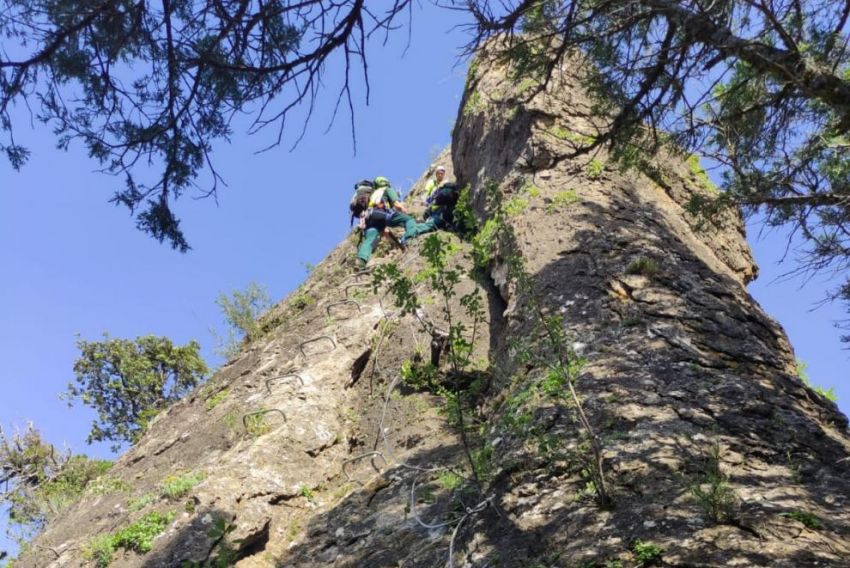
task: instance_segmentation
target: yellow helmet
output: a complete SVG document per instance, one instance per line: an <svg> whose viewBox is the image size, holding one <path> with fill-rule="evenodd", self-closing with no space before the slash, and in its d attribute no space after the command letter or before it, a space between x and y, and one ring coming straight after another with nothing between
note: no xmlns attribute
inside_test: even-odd
<svg viewBox="0 0 850 568"><path fill-rule="evenodd" d="M387 177L379 176L374 179L375 186L379 188L384 187L389 187L391 184Z"/></svg>

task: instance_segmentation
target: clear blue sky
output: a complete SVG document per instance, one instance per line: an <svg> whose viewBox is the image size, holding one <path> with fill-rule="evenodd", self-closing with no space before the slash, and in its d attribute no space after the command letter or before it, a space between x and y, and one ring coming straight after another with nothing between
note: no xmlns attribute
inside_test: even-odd
<svg viewBox="0 0 850 568"><path fill-rule="evenodd" d="M82 407L68 408L57 396L72 378L76 334L95 340L106 330L114 337L134 337L147 334L165 335L181 343L197 338L211 364L219 363L211 352L215 344L209 330L223 325L214 299L220 292L244 288L251 280L265 285L277 301L294 288L305 276L304 262L317 263L348 231L346 208L353 181L382 174L407 190L438 150L447 145L464 84L466 64L457 65L458 48L467 40L458 30L450 31L459 15L427 6L417 11L409 50L402 56L407 39L404 33L393 36L386 48L375 42L371 52L372 90L371 105L356 107L358 154L354 155L346 116L327 135L322 134L336 93L328 93L308 136L293 153L285 147L254 155L269 139L247 137L237 130L231 144L218 147L213 158L229 186L221 191L218 204L184 198L177 206L193 250L184 256L136 231L127 211L106 202L121 181L93 172L96 166L77 145L68 152L57 151L49 128L18 128L18 141L33 149L32 158L20 174L0 160L0 345L1 423L8 428L32 420L51 442L95 455L109 455L106 445L86 447L84 441L92 415ZM751 289L768 312L782 322L815 383L835 386L845 413L850 407L850 386L845 379L849 353L843 350L831 322L844 316L841 306L831 305L814 312L808 311L824 294L817 280L798 290L801 281L770 283L787 268L774 266L785 244L779 234L753 243L764 276ZM0 535L0 550L11 547Z"/></svg>

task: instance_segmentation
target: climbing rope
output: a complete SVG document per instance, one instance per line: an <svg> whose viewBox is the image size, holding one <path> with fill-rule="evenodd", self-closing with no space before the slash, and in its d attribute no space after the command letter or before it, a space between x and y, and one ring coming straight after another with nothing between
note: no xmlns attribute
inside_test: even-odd
<svg viewBox="0 0 850 568"><path fill-rule="evenodd" d="M485 509L491 504L493 497L488 497L472 507L465 507L465 511L462 516L435 523L425 522L416 511L416 486L419 476L425 473L432 473L437 471L450 470L448 466L441 466L430 468L426 468L401 461L396 466L417 472L414 476L411 484L410 501L410 510L412 516L421 527L431 530L455 525L450 541L447 564L448 568L454 568L454 545L461 528L465 522ZM393 461L397 461L384 428L384 424L392 393L401 378L400 374L389 385L385 397L379 427L379 435L384 441L385 451ZM387 460L380 451L373 454L381 455L382 459Z"/></svg>

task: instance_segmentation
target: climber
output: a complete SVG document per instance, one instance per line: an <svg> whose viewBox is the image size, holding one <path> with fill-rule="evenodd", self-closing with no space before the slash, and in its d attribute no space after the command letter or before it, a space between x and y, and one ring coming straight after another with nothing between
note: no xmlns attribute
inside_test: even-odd
<svg viewBox="0 0 850 568"><path fill-rule="evenodd" d="M417 223L413 217L406 213L405 205L400 199L387 178L379 176L374 181L375 189L369 198L367 207L360 215L360 221L359 228L363 231L357 254L358 262L361 267L365 266L377 245L379 237L389 228L403 226L405 231L399 243L403 248L408 240L426 232L433 230L429 225Z"/></svg>
<svg viewBox="0 0 850 568"><path fill-rule="evenodd" d="M446 172L446 168L439 164L434 171L434 176L428 180L427 185L426 183L423 199L423 203L427 204L427 200L431 197L432 193L444 182Z"/></svg>
<svg viewBox="0 0 850 568"><path fill-rule="evenodd" d="M432 230L453 230L454 220L454 208L458 200L459 193L456 183L445 180L446 169L442 166L437 166L433 177L427 184L425 190L425 201L426 209L424 213L424 224Z"/></svg>
<svg viewBox="0 0 850 568"><path fill-rule="evenodd" d="M427 207L424 213L423 232L437 230L454 231L454 209L458 199L458 193L457 186L453 183L446 182L436 189L427 202ZM428 231L424 230L426 227Z"/></svg>

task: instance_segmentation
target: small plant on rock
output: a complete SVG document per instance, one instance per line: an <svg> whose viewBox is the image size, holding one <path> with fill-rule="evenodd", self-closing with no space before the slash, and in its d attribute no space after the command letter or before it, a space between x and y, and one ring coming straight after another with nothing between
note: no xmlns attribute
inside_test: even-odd
<svg viewBox="0 0 850 568"><path fill-rule="evenodd" d="M95 537L90 541L83 551L83 555L86 560L94 562L98 568L106 568L111 562L115 552L119 548L142 554L149 552L153 546L153 540L166 529L168 525L174 518L174 513L170 512L166 513L152 512L145 515L137 521L114 533Z"/></svg>
<svg viewBox="0 0 850 568"><path fill-rule="evenodd" d="M546 211L549 215L559 209L581 201L574 189L569 189L567 190L559 191L547 206Z"/></svg>
<svg viewBox="0 0 850 568"><path fill-rule="evenodd" d="M116 548L122 548L142 554L149 552L152 548L154 538L163 532L174 517L174 513L163 513L153 512L145 515L141 519L119 531L113 535L113 546Z"/></svg>
<svg viewBox="0 0 850 568"><path fill-rule="evenodd" d="M306 499L311 502L315 499L315 493L313 489L306 485L302 485L299 491L300 495Z"/></svg>
<svg viewBox="0 0 850 568"><path fill-rule="evenodd" d="M463 479L458 473L447 470L440 473L437 478L437 483L445 489L450 491L455 489L463 483Z"/></svg>
<svg viewBox="0 0 850 568"><path fill-rule="evenodd" d="M787 513L784 513L784 516L795 520L803 524L808 528L812 530L819 530L823 528L823 525L820 519L812 513L798 510Z"/></svg>
<svg viewBox="0 0 850 568"><path fill-rule="evenodd" d="M299 293L291 298L290 303L291 306L298 310L303 310L317 301L311 296L305 293Z"/></svg>
<svg viewBox="0 0 850 568"><path fill-rule="evenodd" d="M92 561L97 568L106 568L112 561L115 551L112 535L107 534L94 537L83 549L83 559L91 563Z"/></svg>
<svg viewBox="0 0 850 568"><path fill-rule="evenodd" d="M255 414L247 417L244 422L246 432L250 435L256 438L266 434L271 431L271 426L262 414Z"/></svg>
<svg viewBox="0 0 850 568"><path fill-rule="evenodd" d="M189 491L204 480L206 476L202 473L198 472L193 472L180 476L168 476L163 482L160 489L162 497L172 500L179 499L187 495Z"/></svg>
<svg viewBox="0 0 850 568"><path fill-rule="evenodd" d="M229 389L225 388L207 399L205 404L207 411L212 410L218 406L222 402L226 399L229 394Z"/></svg>
<svg viewBox="0 0 850 568"><path fill-rule="evenodd" d="M213 522L212 527L207 534L214 542L218 543L212 553L211 558L203 562L197 562L187 561L180 568L229 568L234 565L237 559L237 553L233 546L227 537L237 527L226 519L221 517L216 517Z"/></svg>
<svg viewBox="0 0 850 568"><path fill-rule="evenodd" d="M706 460L703 474L691 486L690 491L692 496L707 518L717 523L723 523L728 522L734 518L738 502L737 496L728 483L726 477L722 472L720 467L721 457L721 448L719 443L715 443L711 446Z"/></svg>
<svg viewBox="0 0 850 568"><path fill-rule="evenodd" d="M803 382L807 386L812 389L818 394L833 402L837 402L838 398L833 387L826 388L812 383L808 374L807 369L808 365L804 362L798 359L796 363L796 368L798 376Z"/></svg>
<svg viewBox="0 0 850 568"><path fill-rule="evenodd" d="M659 269L658 263L653 259L646 257L638 257L638 258L630 262L626 269L627 274L647 276L647 277L651 277L658 273Z"/></svg>
<svg viewBox="0 0 850 568"><path fill-rule="evenodd" d="M128 510L131 512L135 512L140 510L157 501L159 497L153 493L147 493L138 497L130 499L127 505Z"/></svg>
<svg viewBox="0 0 850 568"><path fill-rule="evenodd" d="M664 549L658 545L638 539L635 542L633 546L633 550L638 567L642 567L656 565L660 563Z"/></svg>
<svg viewBox="0 0 850 568"><path fill-rule="evenodd" d="M95 495L106 495L126 491L130 489L130 485L126 482L118 478L107 475L103 475L90 482L86 487L86 492Z"/></svg>
<svg viewBox="0 0 850 568"><path fill-rule="evenodd" d="M586 169L586 174L589 179L594 180L600 178L605 168L604 163L594 158L587 164Z"/></svg>

